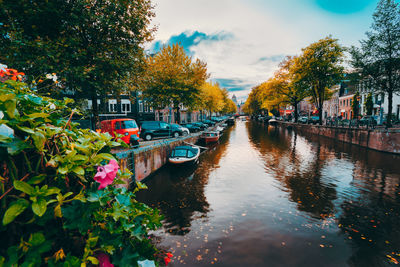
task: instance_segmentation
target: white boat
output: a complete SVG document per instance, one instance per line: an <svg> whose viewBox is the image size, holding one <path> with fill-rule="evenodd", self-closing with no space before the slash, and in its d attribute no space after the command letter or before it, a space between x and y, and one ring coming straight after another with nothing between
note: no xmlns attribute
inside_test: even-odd
<svg viewBox="0 0 400 267"><path fill-rule="evenodd" d="M197 161L200 154L200 147L196 146L177 146L172 150L171 154L168 159L169 163L177 165L182 164L184 164L193 163Z"/></svg>
<svg viewBox="0 0 400 267"><path fill-rule="evenodd" d="M275 126L279 123L278 122L277 120L273 118L274 119L270 119L268 122L270 126L271 125Z"/></svg>

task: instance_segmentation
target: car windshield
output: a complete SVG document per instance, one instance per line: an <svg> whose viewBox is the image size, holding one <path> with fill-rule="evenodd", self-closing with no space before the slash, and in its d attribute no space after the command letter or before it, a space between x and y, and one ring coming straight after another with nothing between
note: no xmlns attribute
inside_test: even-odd
<svg viewBox="0 0 400 267"><path fill-rule="evenodd" d="M126 129L137 128L137 125L135 121L131 120L126 120L128 121L121 121L121 129Z"/></svg>

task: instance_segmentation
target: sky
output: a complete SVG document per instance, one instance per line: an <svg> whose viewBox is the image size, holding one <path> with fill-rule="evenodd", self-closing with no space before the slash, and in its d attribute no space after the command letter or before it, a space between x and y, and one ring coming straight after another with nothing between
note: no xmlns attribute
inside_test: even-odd
<svg viewBox="0 0 400 267"><path fill-rule="evenodd" d="M148 44L147 49L151 52L156 52L164 45L169 44L180 43L191 57L198 58L207 63L207 68L212 81L217 82L232 94L236 95L240 101L244 101L252 88L270 78L277 69L280 61L287 55L297 55L301 53L301 49L329 35L340 40L339 43L345 46L358 45L360 40L365 39L365 32L369 30L378 0L153 0L156 16L152 23L158 27L153 43Z"/></svg>

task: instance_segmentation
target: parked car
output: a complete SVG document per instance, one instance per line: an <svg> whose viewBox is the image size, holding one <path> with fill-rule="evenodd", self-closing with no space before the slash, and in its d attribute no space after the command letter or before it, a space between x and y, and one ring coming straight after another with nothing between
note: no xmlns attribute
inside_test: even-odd
<svg viewBox="0 0 400 267"><path fill-rule="evenodd" d="M126 143L134 146L138 146L139 144L138 139L139 141L139 129L137 124L135 120L133 119L129 119L125 118L123 119L117 119L107 120L101 121L101 131L104 133L109 133L111 136L116 137L116 135L122 135L122 137L118 137L118 138Z"/></svg>
<svg viewBox="0 0 400 267"><path fill-rule="evenodd" d="M208 125L209 127L215 125L215 122L214 122L210 120L203 120L202 122Z"/></svg>
<svg viewBox="0 0 400 267"><path fill-rule="evenodd" d="M178 124L170 124L174 132L175 129L178 129L182 131L182 135L185 136L189 135L190 133L189 129L186 127L184 127Z"/></svg>
<svg viewBox="0 0 400 267"><path fill-rule="evenodd" d="M204 130L208 128L208 125L201 122L193 122L195 123L191 123L194 125L200 127L201 130Z"/></svg>
<svg viewBox="0 0 400 267"><path fill-rule="evenodd" d="M228 118L226 122L228 125L234 125L235 123L235 119L233 118Z"/></svg>
<svg viewBox="0 0 400 267"><path fill-rule="evenodd" d="M319 117L317 116L311 116L308 122L312 124L318 124L319 122Z"/></svg>
<svg viewBox="0 0 400 267"><path fill-rule="evenodd" d="M183 124L181 125L185 127L191 132L197 132L201 131L201 127L193 123L185 123L187 124Z"/></svg>
<svg viewBox="0 0 400 267"><path fill-rule="evenodd" d="M173 126L167 123L158 121L144 121L141 123L140 132L140 137L145 140L148 141L152 140L153 138L162 137L178 137L183 134L183 130L181 128Z"/></svg>
<svg viewBox="0 0 400 267"><path fill-rule="evenodd" d="M298 122L301 123L308 123L309 119L308 121L308 117L303 116L303 117L298 118Z"/></svg>

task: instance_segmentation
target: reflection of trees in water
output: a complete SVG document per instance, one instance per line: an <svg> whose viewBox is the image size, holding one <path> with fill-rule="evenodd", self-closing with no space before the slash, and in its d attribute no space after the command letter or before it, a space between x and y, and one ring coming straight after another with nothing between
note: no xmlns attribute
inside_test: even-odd
<svg viewBox="0 0 400 267"><path fill-rule="evenodd" d="M211 171L218 167L219 161L226 151L227 145L232 128L226 130L219 143L210 147L210 149L200 156L200 161L198 165L177 167L171 166L167 166L163 168L145 182L149 189L138 192L138 199L153 207L159 208L164 217L164 226L167 231L175 235L184 235L190 232L192 220L198 218L206 218L209 208L209 204L204 194L204 187L208 182L208 178Z"/></svg>
<svg viewBox="0 0 400 267"><path fill-rule="evenodd" d="M346 201L341 205L343 211L339 218L339 225L344 233L351 239L353 247L353 254L349 260L352 266L385 266L384 262L388 262L387 254L400 261L399 253L400 243L400 224L399 215L400 207L398 202L387 196L383 196L378 192L370 192L361 196L356 200L354 199Z"/></svg>
<svg viewBox="0 0 400 267"><path fill-rule="evenodd" d="M313 152L310 157L305 160L298 157L296 148L297 140L297 135L279 127L269 127L267 132L260 124L253 124L248 127L250 141L263 157L265 165L269 172L275 172L274 177L281 182L285 189L289 191L289 199L297 204L299 210L307 212L314 218L325 218L332 215L334 207L333 201L337 198L336 190L334 185L321 183L321 172L324 166L325 160L325 153L324 148L318 145Z"/></svg>
<svg viewBox="0 0 400 267"><path fill-rule="evenodd" d="M344 200L340 206L341 210L337 215L338 219L338 224L342 231L350 241L352 243L353 253L349 260L350 266L386 266L390 259L387 255L400 261L400 222L400 164L395 164L400 161L400 156L380 152L326 138L313 135L306 135L308 140L312 141L316 145L325 149L328 153L333 154L337 158L348 157L350 161L354 164L351 192L348 192L343 196Z"/></svg>

